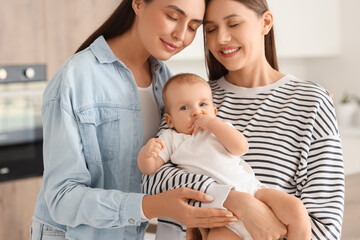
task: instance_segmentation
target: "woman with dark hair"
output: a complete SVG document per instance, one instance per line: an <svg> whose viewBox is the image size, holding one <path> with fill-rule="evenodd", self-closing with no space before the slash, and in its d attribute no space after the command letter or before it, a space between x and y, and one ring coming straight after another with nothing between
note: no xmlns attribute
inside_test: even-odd
<svg viewBox="0 0 360 240"><path fill-rule="evenodd" d="M186 204L190 198L205 202L212 202L211 198L204 193L190 189L178 189L151 196L146 196L140 192L141 174L137 167L137 155L144 142L156 134L161 118L163 107L161 96L163 86L171 75L167 67L161 60L166 60L186 47L192 42L198 28L202 23L205 7L204 0L124 0L107 21L84 42L75 55L71 57L62 65L44 91L42 112L44 139L44 182L38 197L31 230L31 239L74 239L78 240L119 239L143 239L148 218L167 216L191 227L208 227L223 226L229 223L233 217L231 212L225 210L196 208Z"/></svg>
<svg viewBox="0 0 360 240"><path fill-rule="evenodd" d="M277 64L273 28L273 15L269 11L266 0L207 0L204 21L204 27L206 62L215 105L218 109L217 117L232 124L248 139L249 151L242 157L252 168L260 181L270 187L283 191L300 199L307 209L311 223L312 233L311 239L340 239L343 213L344 195L344 180L342 150L332 99L322 87L312 82L302 80L291 75L279 72ZM272 213L252 195L231 190L228 195L215 196L215 202L220 203L219 207L224 207L232 211L245 226L253 239L279 239L287 234L274 219ZM208 180L206 176L192 175L186 179L187 173L179 172L176 167L166 164L156 174L145 179L143 189L148 193L156 193L159 176L167 176L159 182L167 182L162 191L180 186L192 186L207 193L218 186ZM174 237L167 239L180 239L171 228L171 222L160 222L160 233L172 231ZM215 228L208 239L221 239L221 228ZM203 238L207 238L207 231L202 229ZM192 179L204 179L195 183Z"/></svg>

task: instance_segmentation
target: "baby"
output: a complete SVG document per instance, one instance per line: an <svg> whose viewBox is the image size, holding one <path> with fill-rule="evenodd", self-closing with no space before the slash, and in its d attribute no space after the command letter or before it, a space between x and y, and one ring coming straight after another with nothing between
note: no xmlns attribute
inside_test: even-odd
<svg viewBox="0 0 360 240"><path fill-rule="evenodd" d="M141 150L138 157L138 167L143 174L152 175L166 162L170 160L179 167L189 172L210 176L220 183L233 186L235 190L250 193L270 207L274 213L288 228L287 239L292 240L296 239L303 240L311 238L311 229L310 220L306 209L300 200L293 196L274 189L268 188L257 180L251 168L240 156L246 153L248 149L248 144L245 136L231 125L216 118L217 110L213 103L211 88L205 80L194 74L180 74L173 77L168 81L163 90L163 99L165 106L165 119L170 128L162 132L159 138L151 138ZM226 228L216 229L213 235L220 234L222 239L239 239L248 240L252 239L241 221L237 221ZM211 228L208 236L209 240L212 235Z"/></svg>

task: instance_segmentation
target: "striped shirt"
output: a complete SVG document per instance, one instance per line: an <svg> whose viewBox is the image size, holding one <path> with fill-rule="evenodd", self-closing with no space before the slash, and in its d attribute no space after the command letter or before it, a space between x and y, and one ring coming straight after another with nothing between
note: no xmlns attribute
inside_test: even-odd
<svg viewBox="0 0 360 240"><path fill-rule="evenodd" d="M242 158L251 166L259 180L270 187L278 189L293 195L301 199L308 211L312 224L312 239L340 239L343 213L344 195L344 177L341 144L333 103L327 92L321 87L314 83L301 80L291 75L287 75L275 83L263 87L251 88L243 88L230 84L223 78L209 82L213 92L214 103L218 110L218 118L231 123L246 136L249 144L249 151ZM152 194L173 188L185 186L204 191L213 182L211 178L185 173L173 166L166 165L154 175L150 177L144 177L143 192Z"/></svg>

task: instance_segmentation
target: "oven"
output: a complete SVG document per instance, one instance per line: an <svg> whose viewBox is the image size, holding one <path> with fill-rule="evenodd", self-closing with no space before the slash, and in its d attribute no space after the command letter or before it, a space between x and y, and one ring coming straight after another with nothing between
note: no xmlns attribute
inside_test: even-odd
<svg viewBox="0 0 360 240"><path fill-rule="evenodd" d="M42 96L46 83L46 65L8 65L4 66L0 65L0 181L5 181L34 176L41 176L43 172L42 143L42 129L41 114Z"/></svg>

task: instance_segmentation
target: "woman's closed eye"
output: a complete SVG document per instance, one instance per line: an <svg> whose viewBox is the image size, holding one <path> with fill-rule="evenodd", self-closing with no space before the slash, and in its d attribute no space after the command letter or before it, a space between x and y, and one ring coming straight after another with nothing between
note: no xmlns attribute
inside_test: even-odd
<svg viewBox="0 0 360 240"><path fill-rule="evenodd" d="M166 16L171 20L176 21L179 19L175 16L171 16L170 14L166 14Z"/></svg>
<svg viewBox="0 0 360 240"><path fill-rule="evenodd" d="M216 29L217 28L213 27L208 26L210 27L205 27L205 32L207 33L211 33L215 31Z"/></svg>
<svg viewBox="0 0 360 240"><path fill-rule="evenodd" d="M193 21L195 22L191 22L188 26L189 30L193 32L196 32L198 28L199 28L201 24L197 22Z"/></svg>
<svg viewBox="0 0 360 240"><path fill-rule="evenodd" d="M244 20L243 19L233 18L235 19L231 19L227 22L227 26L231 28L239 26Z"/></svg>

